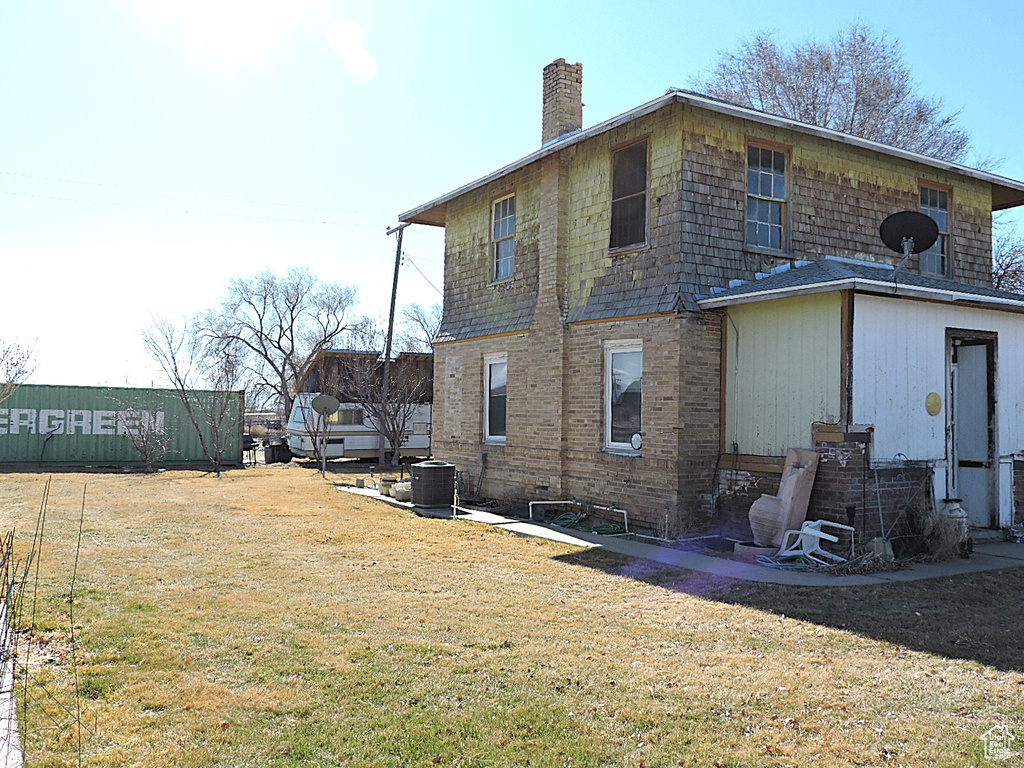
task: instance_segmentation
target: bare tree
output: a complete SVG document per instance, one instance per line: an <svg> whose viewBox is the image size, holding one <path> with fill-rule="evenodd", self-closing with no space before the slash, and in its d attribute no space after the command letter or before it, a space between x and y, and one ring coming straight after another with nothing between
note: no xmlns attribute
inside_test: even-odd
<svg viewBox="0 0 1024 768"><path fill-rule="evenodd" d="M241 437L245 395L240 380L240 355L233 342L218 340L203 346L200 367L203 382L208 388L192 393L200 411L205 417L205 425L209 430L212 453L211 459L219 475L224 453L232 438ZM237 423L233 417L237 415Z"/></svg>
<svg viewBox="0 0 1024 768"><path fill-rule="evenodd" d="M403 327L399 337L399 345L401 349L411 352L432 352L434 343L437 337L442 318L442 305L438 303L426 308L416 302L403 307L402 314Z"/></svg>
<svg viewBox="0 0 1024 768"><path fill-rule="evenodd" d="M401 455L401 447L406 438L410 422L416 410L429 396L430 382L415 365L399 357L393 364L388 390L388 397L384 398L382 369L384 362L372 354L352 354L342 359L339 366L342 383L341 396L342 401L358 402L375 426L386 449L390 452L389 464L397 466Z"/></svg>
<svg viewBox="0 0 1024 768"><path fill-rule="evenodd" d="M993 247L993 287L1003 290L1020 293L1024 293L1024 237L1020 236L1016 230L1012 230L998 232L994 238Z"/></svg>
<svg viewBox="0 0 1024 768"><path fill-rule="evenodd" d="M292 268L283 278L266 271L252 277L232 279L227 295L218 309L204 315L200 322L202 334L209 340L215 340L236 355L238 378L246 380L257 390L279 398L286 414L290 414L295 386L305 370L320 350L331 347L340 336L353 325L346 317L355 302L355 288L324 283L306 268Z"/></svg>
<svg viewBox="0 0 1024 768"><path fill-rule="evenodd" d="M903 58L897 41L863 23L854 23L826 43L810 41L785 49L776 43L771 32L761 32L740 45L736 52L721 52L712 74L695 85L708 95L814 125L821 126L907 150L953 162L963 162L970 145L968 134L958 126L959 113L943 114L942 99L922 97Z"/></svg>
<svg viewBox="0 0 1024 768"><path fill-rule="evenodd" d="M32 350L14 343L5 343L0 339L0 404L10 397L17 386L30 376L33 370L33 355Z"/></svg>
<svg viewBox="0 0 1024 768"><path fill-rule="evenodd" d="M206 336L201 333L196 321L189 321L179 328L166 319L153 319L143 333L143 342L148 355L158 363L182 402L185 412L197 432L203 452L219 476L222 469L224 454L229 437L240 431L241 409L233 404L241 399L242 393L238 392L239 366L232 340ZM238 415L239 423L234 424L233 413Z"/></svg>
<svg viewBox="0 0 1024 768"><path fill-rule="evenodd" d="M322 394L337 396L341 393L343 386L341 367L338 363L321 354L311 365L308 376L308 380L314 382L318 391ZM330 419L315 412L308 402L301 410L302 421L311 442L314 454L313 458L319 463L324 457L322 449L325 445L329 429Z"/></svg>
<svg viewBox="0 0 1024 768"><path fill-rule="evenodd" d="M170 444L170 438L166 430L162 412L150 410L144 398L128 395L124 397L109 397L117 407L116 418L118 433L127 436L132 445L143 459L147 472L153 472L157 463L164 457Z"/></svg>
<svg viewBox="0 0 1024 768"><path fill-rule="evenodd" d="M383 350L385 345L386 335L386 329L378 325L378 320L368 315L364 315L350 325L343 334L338 337L338 346L345 349L358 351Z"/></svg>

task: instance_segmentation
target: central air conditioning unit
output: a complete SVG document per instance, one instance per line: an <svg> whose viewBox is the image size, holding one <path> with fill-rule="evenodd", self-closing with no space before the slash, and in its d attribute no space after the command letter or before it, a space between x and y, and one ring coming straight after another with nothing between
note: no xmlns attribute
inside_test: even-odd
<svg viewBox="0 0 1024 768"><path fill-rule="evenodd" d="M455 488L455 465L448 462L436 460L429 460L412 465L412 501L415 506L424 507L433 507L452 506Z"/></svg>

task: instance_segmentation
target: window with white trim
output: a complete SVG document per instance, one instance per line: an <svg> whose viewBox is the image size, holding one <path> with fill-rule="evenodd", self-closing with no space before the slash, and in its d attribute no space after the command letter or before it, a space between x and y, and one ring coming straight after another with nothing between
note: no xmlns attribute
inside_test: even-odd
<svg viewBox="0 0 1024 768"><path fill-rule="evenodd" d="M751 144L748 148L747 182L746 245L782 251L786 248L785 233L786 185L786 156L784 152Z"/></svg>
<svg viewBox="0 0 1024 768"><path fill-rule="evenodd" d="M638 341L606 342L605 347L604 396L605 416L605 447L612 450L632 452L636 450L633 444L633 435L642 434L642 344Z"/></svg>
<svg viewBox="0 0 1024 768"><path fill-rule="evenodd" d="M939 232L938 239L930 248L920 254L920 270L922 274L930 274L947 277L948 259L949 227L949 194L947 190L920 186L920 198L921 212L929 216L936 222Z"/></svg>
<svg viewBox="0 0 1024 768"><path fill-rule="evenodd" d="M504 443L506 438L507 384L507 357L503 354L485 357L484 362L484 441L490 443Z"/></svg>
<svg viewBox="0 0 1024 768"><path fill-rule="evenodd" d="M493 279L497 281L512 278L513 272L514 242L515 232L515 196L511 195L495 202L493 206L492 233Z"/></svg>

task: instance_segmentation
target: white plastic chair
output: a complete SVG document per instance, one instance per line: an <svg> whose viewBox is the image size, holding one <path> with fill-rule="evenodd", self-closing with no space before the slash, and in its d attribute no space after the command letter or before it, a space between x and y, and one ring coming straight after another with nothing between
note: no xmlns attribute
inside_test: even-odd
<svg viewBox="0 0 1024 768"><path fill-rule="evenodd" d="M846 562L848 558L830 552L822 548L822 541L837 543L840 539L836 536L821 529L826 527L851 532L850 555L852 559L854 545L852 533L856 530L850 526L825 520L805 521L799 530L789 529L783 534L781 546L776 558L803 557L817 563L825 565L833 563Z"/></svg>

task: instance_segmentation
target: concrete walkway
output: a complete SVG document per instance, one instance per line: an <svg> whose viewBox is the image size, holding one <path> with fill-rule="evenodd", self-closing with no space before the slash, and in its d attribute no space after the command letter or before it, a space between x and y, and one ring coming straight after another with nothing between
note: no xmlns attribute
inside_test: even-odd
<svg viewBox="0 0 1024 768"><path fill-rule="evenodd" d="M839 576L813 572L782 570L724 557L680 550L627 537L601 535L516 520L485 512L459 514L458 519L484 523L517 533L551 539L583 547L600 548L627 556L734 579L777 584L811 586L851 586L903 582L1024 566L1024 544L1005 542L989 542L977 544L972 557L936 563L915 564L910 569L872 574Z"/></svg>
<svg viewBox="0 0 1024 768"><path fill-rule="evenodd" d="M776 569L726 557L681 550L628 537L600 535L507 517L484 511L459 512L457 519L491 525L517 534L537 537L586 548L600 548L630 557L648 560L666 565L747 581L799 586L847 586L870 585L945 577L1024 566L1024 544L996 541L976 543L972 557L936 563L921 563L904 570L858 575L839 576L822 573ZM429 517L451 519L451 510L443 508L426 510L416 509L412 504L379 495L376 490L338 486L343 490L386 502Z"/></svg>

